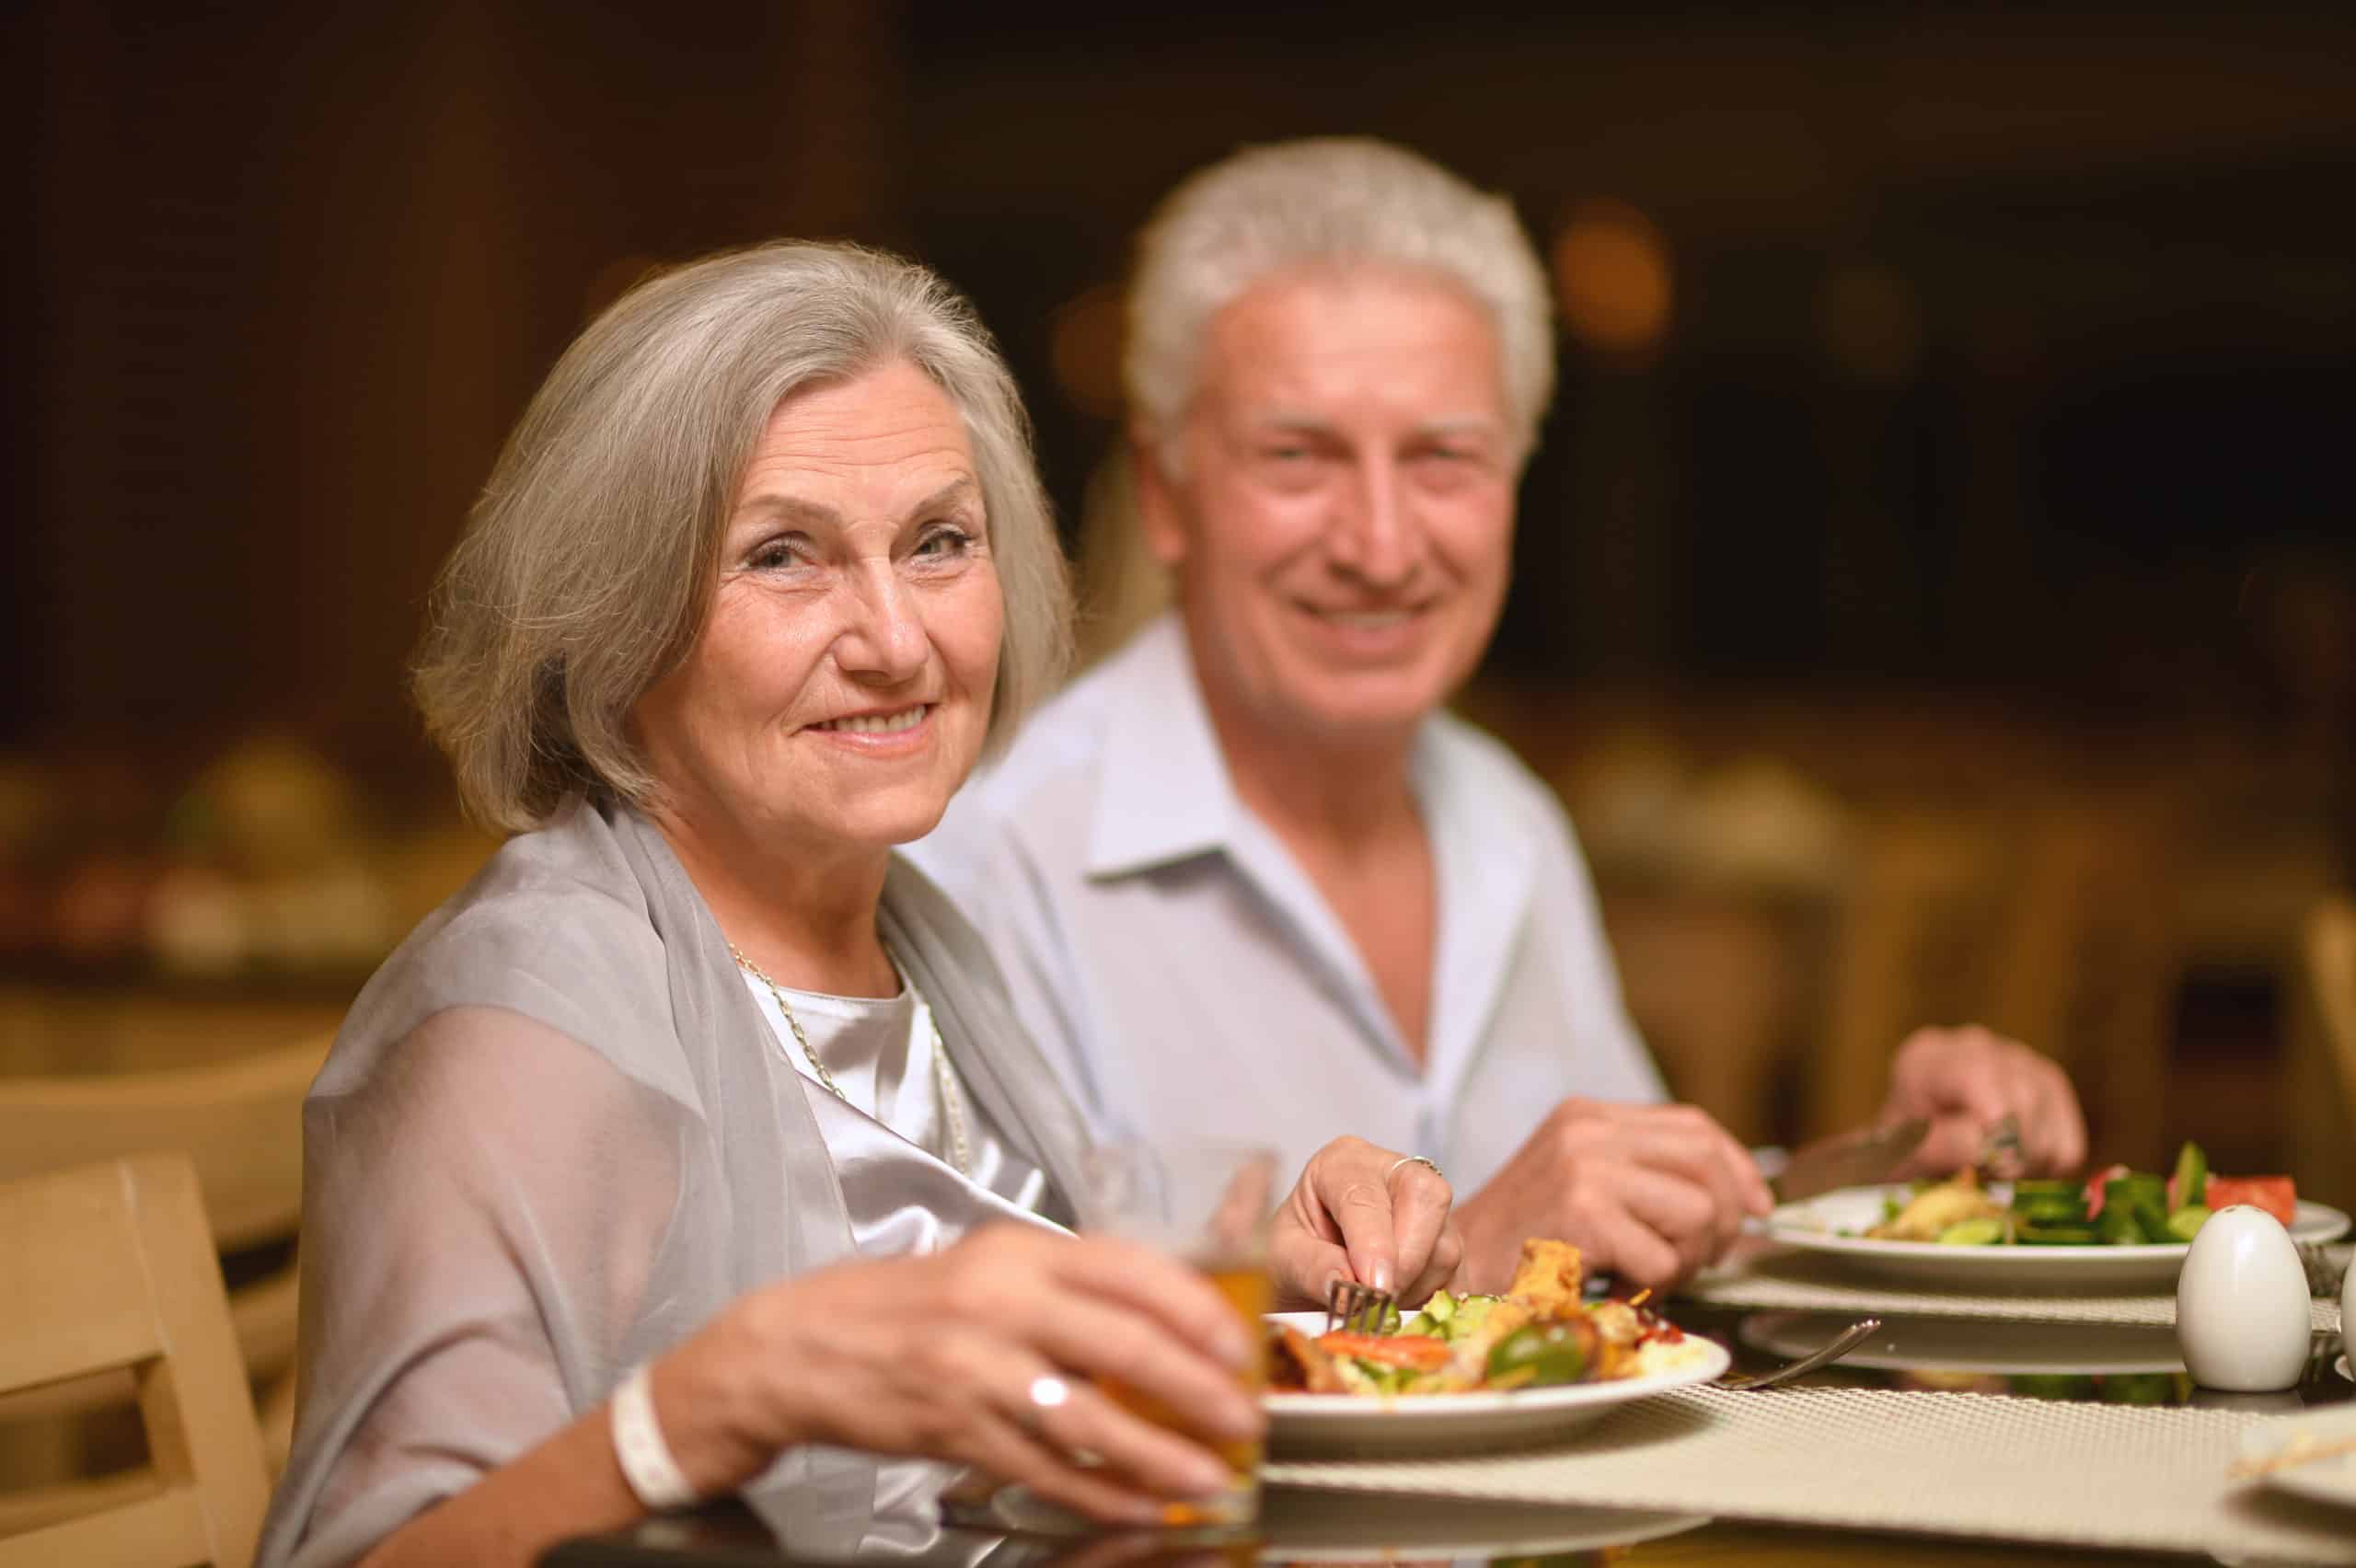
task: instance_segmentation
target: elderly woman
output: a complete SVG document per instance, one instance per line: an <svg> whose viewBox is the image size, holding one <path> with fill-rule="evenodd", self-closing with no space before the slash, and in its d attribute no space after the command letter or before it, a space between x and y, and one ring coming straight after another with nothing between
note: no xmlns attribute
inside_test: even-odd
<svg viewBox="0 0 2356 1568"><path fill-rule="evenodd" d="M1085 1147L1077 1113L1016 1023L974 930L893 848L929 831L976 761L1051 684L1064 640L1063 577L1011 381L970 311L921 268L854 248L788 245L717 257L649 282L612 307L561 359L521 421L439 585L417 691L472 811L514 835L478 878L414 932L358 997L308 1102L303 1401L293 1456L266 1530L263 1562L525 1562L549 1540L732 1490L770 1500L785 1519L863 1520L910 1472L874 1455L973 1463L1108 1520L1138 1519L1226 1479L1208 1448L1137 1419L1086 1381L1113 1368L1209 1441L1250 1434L1262 1418L1235 1383L1254 1335L1197 1274L1129 1244L1070 1234ZM1348 1138L1322 1149L1276 1216L1271 1249L1280 1296L1311 1299L1337 1274L1426 1292L1461 1256L1436 1171Z"/></svg>

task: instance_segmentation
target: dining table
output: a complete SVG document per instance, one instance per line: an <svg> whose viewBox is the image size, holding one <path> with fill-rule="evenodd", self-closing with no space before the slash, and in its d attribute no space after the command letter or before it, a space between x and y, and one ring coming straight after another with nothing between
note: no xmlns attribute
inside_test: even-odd
<svg viewBox="0 0 2356 1568"><path fill-rule="evenodd" d="M1883 1326L1841 1361L1761 1392L1697 1389L1620 1407L1575 1430L1418 1456L1288 1455L1278 1433L1254 1526L1229 1533L1098 1530L1011 1490L965 1481L913 1503L911 1516L877 1520L859 1543L811 1549L739 1502L562 1542L541 1558L545 1568L696 1568L792 1563L895 1568L1253 1568L1256 1564L1656 1565L1916 1564L1935 1568L2018 1568L2026 1562L2356 1562L2356 1509L2257 1481L2229 1482L2223 1442L2285 1416L2341 1423L2356 1437L2356 1389L2334 1307L2318 1299L2311 1352L2296 1387L2256 1395L2195 1386L2166 1322L2087 1321L2078 1301L2039 1317L1976 1316L1958 1309L1882 1313ZM1665 1307L1680 1328L1724 1345L1738 1373L1772 1370L1821 1344L1855 1318L1833 1286L1833 1309L1728 1305L1747 1297L1723 1285ZM2119 1466L2149 1454L2148 1485Z"/></svg>

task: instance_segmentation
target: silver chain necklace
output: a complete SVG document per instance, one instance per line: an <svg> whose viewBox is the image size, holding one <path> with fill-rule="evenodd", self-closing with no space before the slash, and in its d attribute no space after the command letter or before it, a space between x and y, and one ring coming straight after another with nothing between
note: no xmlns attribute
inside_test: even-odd
<svg viewBox="0 0 2356 1568"><path fill-rule="evenodd" d="M928 1002L910 980L909 986L917 1005L924 1009L930 1026L933 1076L948 1134L953 1164L960 1175L972 1179L972 1165L961 1097L957 1091L941 1031ZM731 942L728 949L738 968L768 989L794 1039L823 1087L848 1106L852 1102L815 1052L780 986Z"/></svg>

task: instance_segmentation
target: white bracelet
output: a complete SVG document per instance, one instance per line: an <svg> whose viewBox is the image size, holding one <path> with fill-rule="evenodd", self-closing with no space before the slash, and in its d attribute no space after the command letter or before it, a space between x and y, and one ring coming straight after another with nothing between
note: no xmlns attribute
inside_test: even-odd
<svg viewBox="0 0 2356 1568"><path fill-rule="evenodd" d="M650 1367L643 1363L629 1373L616 1390L610 1401L612 1436L619 1466L631 1491L649 1510L659 1513L692 1507L699 1499L669 1449L659 1426L652 1395Z"/></svg>

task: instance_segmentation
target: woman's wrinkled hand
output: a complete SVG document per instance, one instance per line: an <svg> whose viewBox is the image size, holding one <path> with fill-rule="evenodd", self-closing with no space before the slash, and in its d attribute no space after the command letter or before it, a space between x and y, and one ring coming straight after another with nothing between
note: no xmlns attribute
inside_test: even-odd
<svg viewBox="0 0 2356 1568"><path fill-rule="evenodd" d="M1239 1315L1199 1272L1137 1243L1009 1224L987 1228L937 1254L838 1265L750 1293L655 1366L657 1413L684 1471L707 1496L741 1486L789 1446L817 1443L969 1464L1105 1522L1149 1522L1161 1516L1161 1500L1207 1496L1228 1485L1230 1470L1204 1444L1258 1435L1265 1418L1238 1376L1258 1357L1260 1327ZM1106 1373L1165 1408L1201 1442L1147 1423L1114 1402L1091 1381ZM1083 1468L1072 1457L1084 1452L1103 1463Z"/></svg>
<svg viewBox="0 0 2356 1568"><path fill-rule="evenodd" d="M1437 1170L1361 1139L1345 1136L1324 1146L1311 1159L1274 1221L1269 1247L1278 1306L1323 1307L1328 1284L1340 1277L1394 1291L1403 1303L1417 1304L1450 1279L1462 1259L1463 1242L1450 1216L1453 1189Z"/></svg>

